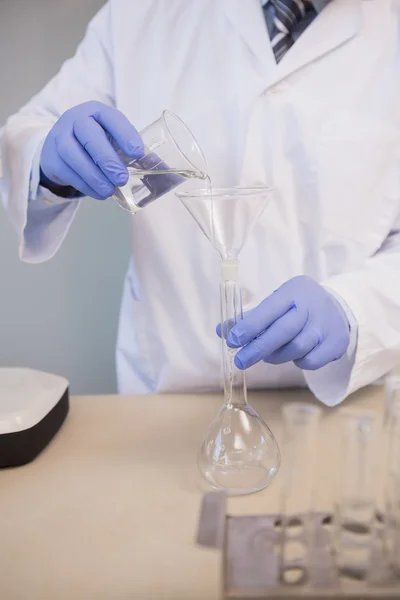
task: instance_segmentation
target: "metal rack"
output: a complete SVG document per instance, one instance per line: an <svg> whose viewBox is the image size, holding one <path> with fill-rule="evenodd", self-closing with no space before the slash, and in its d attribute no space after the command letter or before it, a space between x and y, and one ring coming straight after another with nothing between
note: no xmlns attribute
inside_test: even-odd
<svg viewBox="0 0 400 600"><path fill-rule="evenodd" d="M299 576L295 582L283 581L279 555L279 544L281 528L280 515L231 516L226 513L226 495L222 492L210 492L203 497L197 534L197 543L204 547L219 549L221 553L222 584L221 599L247 600L254 598L269 600L311 598L324 600L343 599L360 600L389 598L400 600L400 580L395 577L386 561L383 542L383 518L377 515L371 551L371 566L366 579L360 579L357 572L339 573L335 565L331 548L332 515L327 513L314 514L315 540L311 558L308 562L308 567L301 558L292 561L289 566L286 562L285 573ZM292 540L301 544L303 540L302 525L302 515L293 515L291 521L293 528Z"/></svg>

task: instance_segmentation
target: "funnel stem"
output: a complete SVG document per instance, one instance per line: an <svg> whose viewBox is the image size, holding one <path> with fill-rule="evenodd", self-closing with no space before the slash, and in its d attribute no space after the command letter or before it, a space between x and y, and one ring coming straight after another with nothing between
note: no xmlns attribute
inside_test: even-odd
<svg viewBox="0 0 400 600"><path fill-rule="evenodd" d="M222 261L222 279L220 288L221 310L221 321L222 325L221 329L224 385L225 405L247 405L247 396L245 378L245 372L237 368L234 361L236 350L228 347L226 341L229 333L233 326L243 317L242 310L242 300L241 289L237 278L238 268L238 260Z"/></svg>

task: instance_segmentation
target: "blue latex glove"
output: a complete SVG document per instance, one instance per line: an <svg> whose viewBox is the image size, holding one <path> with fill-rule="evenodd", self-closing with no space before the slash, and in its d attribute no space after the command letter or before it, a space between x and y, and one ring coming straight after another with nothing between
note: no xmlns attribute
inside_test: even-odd
<svg viewBox="0 0 400 600"><path fill-rule="evenodd" d="M80 195L87 195L97 199L104 199L112 195L116 186L126 185L128 179L128 171L112 146L106 132L111 136L126 155L132 158L137 158L143 155L143 143L138 132L126 117L118 110L96 101L91 101L76 106L63 113L49 133L44 143L40 157L41 184L51 189L73 187Z"/></svg>
<svg viewBox="0 0 400 600"><path fill-rule="evenodd" d="M350 340L350 326L344 310L335 298L324 288L314 280L306 276L299 276L289 280L257 306L246 314L229 332L227 342L229 347L240 348L235 357L235 363L240 370L247 368L262 360L271 364L279 364L293 361L296 366L305 370L316 370L342 357L347 350ZM216 332L221 335L220 324Z"/></svg>

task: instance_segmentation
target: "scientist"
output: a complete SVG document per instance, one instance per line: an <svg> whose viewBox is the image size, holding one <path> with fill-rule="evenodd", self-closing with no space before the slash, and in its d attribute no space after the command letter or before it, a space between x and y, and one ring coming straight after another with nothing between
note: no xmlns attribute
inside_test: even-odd
<svg viewBox="0 0 400 600"><path fill-rule="evenodd" d="M400 362L400 88L399 1L379 0L110 0L93 19L76 53L44 89L8 120L2 132L2 194L5 207L19 235L21 260L35 264L50 259L62 244L81 202L106 199L127 180L127 172L107 140L107 131L127 154L137 158L143 144L137 132L158 118L166 107L178 114L193 132L205 154L214 185L272 184L277 191L241 254L241 279L244 289L245 317L232 331L229 343L238 348L236 364L247 369L249 387L308 386L323 403L334 406L355 390L377 379ZM173 193L161 198L132 219L132 253L123 293L117 349L117 373L120 393L210 390L220 388L220 349L215 327L218 322L218 255Z"/></svg>

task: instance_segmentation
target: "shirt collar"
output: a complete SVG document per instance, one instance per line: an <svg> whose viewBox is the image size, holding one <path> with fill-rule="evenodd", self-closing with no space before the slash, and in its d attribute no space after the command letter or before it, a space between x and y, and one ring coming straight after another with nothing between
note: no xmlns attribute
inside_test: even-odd
<svg viewBox="0 0 400 600"><path fill-rule="evenodd" d="M331 0L312 0L312 3L315 9L318 13L322 11ZM267 5L269 1L270 0L260 0L260 2L263 7Z"/></svg>
<svg viewBox="0 0 400 600"><path fill-rule="evenodd" d="M321 12L324 9L331 0L313 0L313 2L312 2L317 13Z"/></svg>

